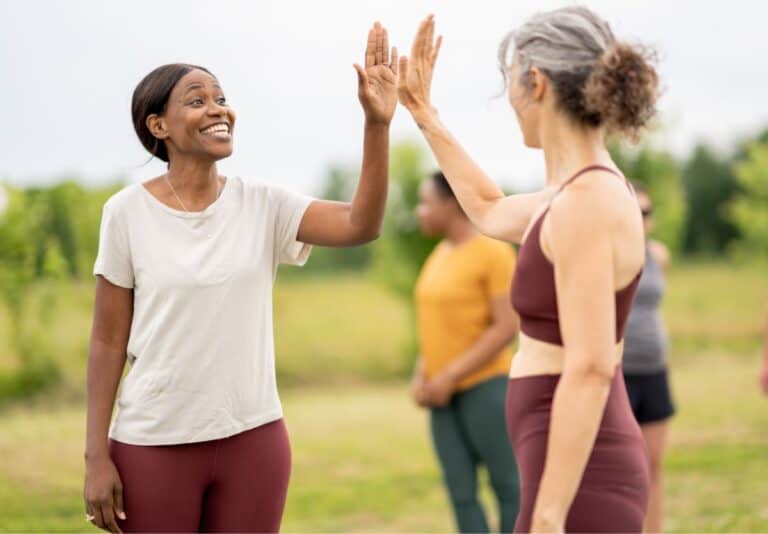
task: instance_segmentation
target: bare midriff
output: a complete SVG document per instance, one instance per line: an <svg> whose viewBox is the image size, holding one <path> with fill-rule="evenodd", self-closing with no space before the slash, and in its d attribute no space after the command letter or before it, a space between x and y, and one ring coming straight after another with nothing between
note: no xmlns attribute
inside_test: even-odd
<svg viewBox="0 0 768 534"><path fill-rule="evenodd" d="M565 347L532 338L520 332L518 350L513 359L510 372L510 378L519 378L540 375L555 375L563 373L565 358ZM623 340L616 344L614 354L616 365L620 364L623 351Z"/></svg>

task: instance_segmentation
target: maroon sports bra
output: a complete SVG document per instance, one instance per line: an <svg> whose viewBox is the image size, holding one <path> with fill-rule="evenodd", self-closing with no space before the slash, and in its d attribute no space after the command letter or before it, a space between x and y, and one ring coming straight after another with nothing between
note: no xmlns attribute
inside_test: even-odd
<svg viewBox="0 0 768 534"><path fill-rule="evenodd" d="M511 301L521 320L521 330L529 337L556 345L563 345L559 321L553 265L544 254L540 245L540 231L544 218L549 210L549 205L535 222L520 248L511 290ZM615 293L616 339L617 344L624 336L624 329L635 295L642 271L642 268L629 285ZM599 165L592 165L581 170L561 185L556 194L560 193L567 185L586 172L599 169L621 176L615 170ZM631 188L627 181L627 187Z"/></svg>

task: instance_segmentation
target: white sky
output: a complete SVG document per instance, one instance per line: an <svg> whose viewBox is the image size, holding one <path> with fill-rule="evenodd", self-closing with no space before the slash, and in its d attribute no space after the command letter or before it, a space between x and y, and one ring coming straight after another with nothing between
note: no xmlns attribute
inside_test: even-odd
<svg viewBox="0 0 768 534"><path fill-rule="evenodd" d="M143 165L147 158L132 129L129 106L133 88L148 71L161 64L178 61L202 64L216 74L238 116L234 155L220 164L221 172L282 184L302 192L315 192L329 163L358 164L360 153L363 117L356 98L356 77L351 63L361 61L368 27L376 19L388 26L391 42L407 52L419 20L432 11L444 41L434 80L433 100L445 122L473 156L497 181L525 189L544 179L541 154L523 147L513 113L504 98L494 99L502 84L496 65L496 47L505 33L535 12L571 2L516 0L470 1L277 0L263 1L141 0L123 1L0 1L0 93L4 126L0 130L0 177L17 184L49 183L64 176L75 176L89 183L100 183L121 176L129 181L146 180L164 170L158 162ZM768 69L767 6L760 1L643 1L583 1L610 22L617 36L654 45L661 55L660 69L665 92L660 103L664 130L656 140L684 156L696 141L702 138L724 148L768 125ZM392 129L392 139L421 138L406 111L398 108Z"/></svg>

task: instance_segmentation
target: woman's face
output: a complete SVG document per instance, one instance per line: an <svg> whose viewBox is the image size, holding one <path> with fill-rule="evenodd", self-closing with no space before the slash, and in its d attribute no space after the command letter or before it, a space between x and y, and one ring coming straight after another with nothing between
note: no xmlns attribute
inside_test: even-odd
<svg viewBox="0 0 768 534"><path fill-rule="evenodd" d="M644 193L638 193L637 196L638 202L642 213L645 236L647 237L653 229L653 206L650 197Z"/></svg>
<svg viewBox="0 0 768 534"><path fill-rule="evenodd" d="M207 72L195 69L183 76L172 90L164 113L160 116L150 116L146 121L151 132L165 141L171 158L182 155L202 157L216 161L231 156L233 149L233 134L236 117L234 111L228 106L222 89L217 79Z"/></svg>
<svg viewBox="0 0 768 534"><path fill-rule="evenodd" d="M541 144L539 134L539 126L541 105L534 96L536 88L532 89L524 85L521 79L521 74L517 62L510 67L509 74L508 99L516 115L523 139L525 145L532 148L540 148ZM536 83L540 83L538 77L542 75L538 73L531 73L531 80Z"/></svg>
<svg viewBox="0 0 768 534"><path fill-rule="evenodd" d="M443 235L448 223L454 212L452 204L456 204L454 199L445 197L438 191L437 187L432 179L426 179L420 184L419 193L419 202L416 208L416 213L420 226L422 232L429 237Z"/></svg>

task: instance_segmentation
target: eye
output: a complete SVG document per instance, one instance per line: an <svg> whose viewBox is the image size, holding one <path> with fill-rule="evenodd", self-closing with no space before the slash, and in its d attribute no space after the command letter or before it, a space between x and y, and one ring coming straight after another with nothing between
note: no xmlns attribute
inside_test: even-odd
<svg viewBox="0 0 768 534"><path fill-rule="evenodd" d="M189 102L189 104L195 106L199 106L203 104L203 100L200 98L196 98Z"/></svg>
<svg viewBox="0 0 768 534"><path fill-rule="evenodd" d="M216 100L218 104L223 106L227 105L227 101L225 97L223 96L221 96L216 99Z"/></svg>

